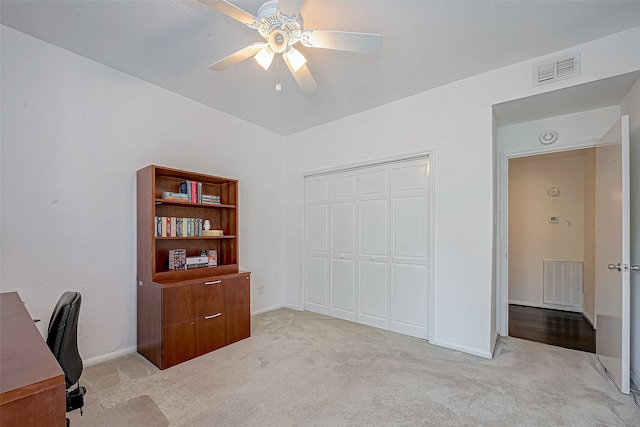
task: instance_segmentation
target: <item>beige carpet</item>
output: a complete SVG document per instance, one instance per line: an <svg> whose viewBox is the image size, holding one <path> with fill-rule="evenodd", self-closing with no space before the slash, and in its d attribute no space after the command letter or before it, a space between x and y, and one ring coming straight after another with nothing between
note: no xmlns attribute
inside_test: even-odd
<svg viewBox="0 0 640 427"><path fill-rule="evenodd" d="M630 396L621 394L608 378L594 355L511 338L499 339L493 361L430 345L422 340L311 313L281 309L253 317L251 338L161 372L137 353L86 368L82 380L88 390L87 400L96 399L105 410L96 413L97 424L85 424L93 407L87 406L85 416L73 419L72 426L165 425L168 419L170 426L547 426L639 426L640 409ZM144 424L130 424L128 419L139 421L145 396L149 396L166 418L160 421L151 414ZM132 414L116 420L107 418L111 408L120 408Z"/></svg>
<svg viewBox="0 0 640 427"><path fill-rule="evenodd" d="M107 409L103 408L99 401L94 397L86 396L85 405L83 415L77 410L67 414L72 426L99 427L122 426L132 427L161 426L168 426L169 422L152 399L147 395L142 395L129 400Z"/></svg>

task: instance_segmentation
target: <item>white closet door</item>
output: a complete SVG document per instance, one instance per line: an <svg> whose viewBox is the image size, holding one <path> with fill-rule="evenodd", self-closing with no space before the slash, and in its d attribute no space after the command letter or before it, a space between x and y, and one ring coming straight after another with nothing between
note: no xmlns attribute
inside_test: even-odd
<svg viewBox="0 0 640 427"><path fill-rule="evenodd" d="M390 181L389 164L361 169L358 172L358 184L359 228L358 233L360 250L358 258L359 270L359 322L365 324L389 330L389 254L390 214L389 191Z"/></svg>
<svg viewBox="0 0 640 427"><path fill-rule="evenodd" d="M329 315L328 305L329 297L329 246L328 235L330 226L329 221L329 179L325 176L307 178L305 182L305 226L306 254L305 283L306 287L305 298L305 306L307 310Z"/></svg>
<svg viewBox="0 0 640 427"><path fill-rule="evenodd" d="M391 204L392 266L390 287L391 291L391 330L418 337L428 339L429 275L428 265L429 253L428 239L429 221L429 159L416 160L396 163L391 165Z"/></svg>
<svg viewBox="0 0 640 427"><path fill-rule="evenodd" d="M356 260L356 179L358 174L354 171L331 174L329 182L330 194L330 234L331 238L330 247L330 300L329 315L349 320L356 320L355 296L357 279Z"/></svg>
<svg viewBox="0 0 640 427"><path fill-rule="evenodd" d="M305 285L305 309L409 335L428 339L429 287L429 160L424 159L395 162L305 178Z"/></svg>

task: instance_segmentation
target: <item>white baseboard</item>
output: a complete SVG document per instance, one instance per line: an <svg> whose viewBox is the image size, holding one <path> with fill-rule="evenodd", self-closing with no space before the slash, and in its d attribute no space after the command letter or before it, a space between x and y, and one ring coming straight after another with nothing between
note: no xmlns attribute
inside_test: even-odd
<svg viewBox="0 0 640 427"><path fill-rule="evenodd" d="M136 346L125 348L120 350L91 358L82 361L85 367L108 361L114 359L127 355L134 353L138 350Z"/></svg>
<svg viewBox="0 0 640 427"><path fill-rule="evenodd" d="M284 307L284 305L280 304L276 305L254 311L251 312L251 316L253 316L257 315L271 311L273 311Z"/></svg>
<svg viewBox="0 0 640 427"><path fill-rule="evenodd" d="M482 351L477 349L448 342L435 339L428 342L431 344L462 352L487 359L492 359L493 357L492 352Z"/></svg>
<svg viewBox="0 0 640 427"><path fill-rule="evenodd" d="M594 330L596 329L594 320L593 319L586 311L583 311L582 314L583 316L592 327Z"/></svg>
<svg viewBox="0 0 640 427"><path fill-rule="evenodd" d="M283 307L288 308L294 310L301 311L305 311L298 305L293 304L285 303Z"/></svg>
<svg viewBox="0 0 640 427"><path fill-rule="evenodd" d="M509 304L533 307L540 308L544 308L558 310L574 312L582 313L582 308L566 306L549 304L541 303L534 303L522 301L513 300L509 300Z"/></svg>

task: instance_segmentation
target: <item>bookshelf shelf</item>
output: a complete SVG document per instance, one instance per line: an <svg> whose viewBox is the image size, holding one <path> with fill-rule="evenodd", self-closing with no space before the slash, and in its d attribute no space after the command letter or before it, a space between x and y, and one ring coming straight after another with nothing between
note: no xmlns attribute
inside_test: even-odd
<svg viewBox="0 0 640 427"><path fill-rule="evenodd" d="M188 206L208 208L218 208L235 209L236 207L235 205L217 204L196 203L188 202L182 202L170 201L166 200L159 198L161 199L155 199L155 205L163 205L184 206Z"/></svg>
<svg viewBox="0 0 640 427"><path fill-rule="evenodd" d="M238 180L151 165L137 171L137 351L162 370L169 367L250 336L250 272L239 272L238 223ZM169 257L171 253L172 266L181 261L179 256L200 257L213 252L217 257L217 266L169 270ZM215 204L163 199L163 192L166 197L182 198L186 188L191 188L191 200L204 200L206 196L221 203ZM223 230L223 236L200 236L204 220L209 220L212 230ZM201 263L195 257L192 262Z"/></svg>
<svg viewBox="0 0 640 427"><path fill-rule="evenodd" d="M222 236L188 236L166 237L155 237L155 239L160 240L205 240L228 239L236 239L236 235L226 235Z"/></svg>

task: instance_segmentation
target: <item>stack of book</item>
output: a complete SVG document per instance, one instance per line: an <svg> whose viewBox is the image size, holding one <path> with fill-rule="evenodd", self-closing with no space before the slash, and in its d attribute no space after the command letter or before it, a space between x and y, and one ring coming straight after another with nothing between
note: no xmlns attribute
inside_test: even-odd
<svg viewBox="0 0 640 427"><path fill-rule="evenodd" d="M201 203L206 204L219 204L221 203L220 196L202 194L201 197Z"/></svg>
<svg viewBox="0 0 640 427"><path fill-rule="evenodd" d="M160 217L156 216L155 219L155 237L192 237L203 236L203 218Z"/></svg>
<svg viewBox="0 0 640 427"><path fill-rule="evenodd" d="M199 268L207 267L208 265L208 256L189 256L191 257L186 257L186 268L188 269Z"/></svg>
<svg viewBox="0 0 640 427"><path fill-rule="evenodd" d="M174 249L169 251L169 255L168 266L169 270L183 270L187 268L187 264L186 249Z"/></svg>
<svg viewBox="0 0 640 427"><path fill-rule="evenodd" d="M223 230L219 229L214 229L216 230L211 229L213 230L202 230L202 235L206 237L220 237L224 235Z"/></svg>

